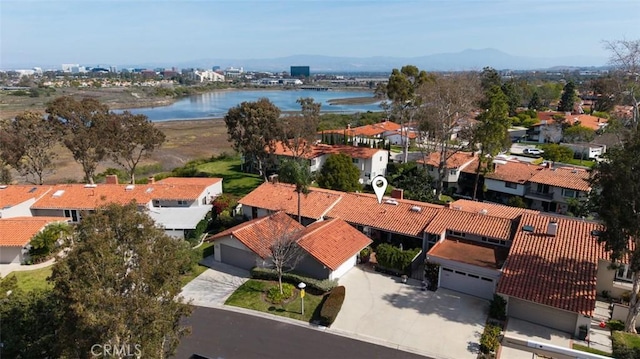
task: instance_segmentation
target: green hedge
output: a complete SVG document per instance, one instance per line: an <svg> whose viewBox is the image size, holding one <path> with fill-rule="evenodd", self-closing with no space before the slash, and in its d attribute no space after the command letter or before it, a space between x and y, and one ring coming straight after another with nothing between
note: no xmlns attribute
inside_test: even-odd
<svg viewBox="0 0 640 359"><path fill-rule="evenodd" d="M308 277L293 273L284 273L282 277L283 282L290 283L296 286L301 282L306 283L306 290L311 294L315 294L320 295L330 291L337 286L337 281L333 280L320 280ZM255 279L270 280L278 281L277 272L273 269L258 267L254 267L251 271L251 277Z"/></svg>
<svg viewBox="0 0 640 359"><path fill-rule="evenodd" d="M320 313L320 318L322 325L329 326L334 322L340 310L345 298L346 292L346 288L343 286L338 286L333 289L328 295L322 306Z"/></svg>
<svg viewBox="0 0 640 359"><path fill-rule="evenodd" d="M498 325L487 324L485 327L480 339L480 351L486 354L496 352L500 343L500 339L501 329Z"/></svg>
<svg viewBox="0 0 640 359"><path fill-rule="evenodd" d="M385 268L395 270L404 273L411 264L412 259L420 252L420 249L402 250L397 247L384 243L377 246L376 251L376 259L379 265Z"/></svg>

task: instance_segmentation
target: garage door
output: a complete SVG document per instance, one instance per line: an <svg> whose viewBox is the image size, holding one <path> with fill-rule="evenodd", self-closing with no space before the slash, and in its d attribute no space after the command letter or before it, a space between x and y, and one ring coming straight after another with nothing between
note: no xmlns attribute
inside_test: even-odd
<svg viewBox="0 0 640 359"><path fill-rule="evenodd" d="M474 274L452 269L450 268L442 267L439 286L445 288L483 298L492 300L495 287L495 282L493 279Z"/></svg>
<svg viewBox="0 0 640 359"><path fill-rule="evenodd" d="M573 313L566 311L549 307L510 297L508 301L508 315L512 317L530 322L559 330L572 334L574 334L577 320L577 313Z"/></svg>
<svg viewBox="0 0 640 359"><path fill-rule="evenodd" d="M256 265L255 260L256 255L252 252L246 251L223 244L222 243L220 247L221 261L224 263L235 266L241 268L249 270Z"/></svg>

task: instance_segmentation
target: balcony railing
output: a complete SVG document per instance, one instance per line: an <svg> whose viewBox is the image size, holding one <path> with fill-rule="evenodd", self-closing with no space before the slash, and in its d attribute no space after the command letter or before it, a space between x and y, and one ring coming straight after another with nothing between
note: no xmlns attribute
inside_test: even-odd
<svg viewBox="0 0 640 359"><path fill-rule="evenodd" d="M551 200L553 197L553 191L547 192L539 192L535 190L529 189L525 192L525 196L532 197L541 198L547 200Z"/></svg>

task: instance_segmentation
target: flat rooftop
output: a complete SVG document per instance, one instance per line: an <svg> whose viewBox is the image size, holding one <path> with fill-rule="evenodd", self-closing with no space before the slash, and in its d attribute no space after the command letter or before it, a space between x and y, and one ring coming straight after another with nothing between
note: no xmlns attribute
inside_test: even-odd
<svg viewBox="0 0 640 359"><path fill-rule="evenodd" d="M429 256L443 258L490 269L500 269L505 262L509 251L508 247L502 247L454 238L448 238L436 244L428 253Z"/></svg>

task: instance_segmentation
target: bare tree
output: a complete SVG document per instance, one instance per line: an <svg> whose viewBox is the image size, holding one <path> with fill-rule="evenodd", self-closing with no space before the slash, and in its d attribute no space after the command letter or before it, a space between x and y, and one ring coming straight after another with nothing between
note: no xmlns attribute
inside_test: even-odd
<svg viewBox="0 0 640 359"><path fill-rule="evenodd" d="M282 126L283 145L291 151L295 160L308 153L315 140L320 117L321 104L314 102L313 98L299 98L296 102L301 106L301 110L299 114L291 115L284 118Z"/></svg>
<svg viewBox="0 0 640 359"><path fill-rule="evenodd" d="M619 85L619 88L623 98L627 98L632 106L632 129L637 130L639 118L640 92L640 39L632 40L622 40L604 41L604 47L611 53L610 64L615 67Z"/></svg>
<svg viewBox="0 0 640 359"><path fill-rule="evenodd" d="M438 199L442 192L443 182L447 160L463 148L459 144L455 144L451 137L457 136L457 142L464 141L471 133L471 112L476 107L481 93L478 73L454 73L456 74L438 75L433 80L425 83L416 91L421 100L420 114L418 116L420 130L431 144L433 151L439 152L438 178L436 180L436 196Z"/></svg>
<svg viewBox="0 0 640 359"><path fill-rule="evenodd" d="M268 256L278 276L278 282L281 293L283 293L282 284L282 277L284 273L293 270L304 256L305 252L297 243L304 227L289 216L285 212L281 211L266 218L260 228L259 235L268 249Z"/></svg>

